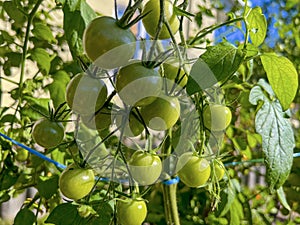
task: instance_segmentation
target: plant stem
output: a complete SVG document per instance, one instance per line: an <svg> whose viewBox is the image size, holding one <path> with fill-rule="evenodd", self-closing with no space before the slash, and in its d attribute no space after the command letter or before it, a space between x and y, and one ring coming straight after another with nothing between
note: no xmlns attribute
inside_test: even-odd
<svg viewBox="0 0 300 225"><path fill-rule="evenodd" d="M198 34L191 40L187 42L189 43L187 44L192 45L197 41L204 37L208 34L221 27L227 25L243 20L244 20L244 17L240 17L235 19L230 20L218 25L214 26L213 25L210 29L206 28L198 32Z"/></svg>
<svg viewBox="0 0 300 225"><path fill-rule="evenodd" d="M30 30L33 19L37 11L43 0L38 0L36 4L28 16L28 18L25 35L24 41L22 49L22 50L21 69L19 83L18 82L19 87L18 98L18 104L15 111L14 118L11 124L11 128L13 128L14 121L16 117L16 115L18 111L22 101L22 96L24 81L25 70L25 66L28 48L28 44L30 35Z"/></svg>
<svg viewBox="0 0 300 225"><path fill-rule="evenodd" d="M164 207L165 211L166 221L168 225L180 225L179 215L178 212L176 196L177 184L175 183L176 184L167 185L161 184L164 186L162 186L164 201Z"/></svg>
<svg viewBox="0 0 300 225"><path fill-rule="evenodd" d="M177 196L176 198L177 183L175 183L170 185L162 184L163 197L164 201L164 205L166 221L168 225L180 225L180 223L177 205ZM168 130L168 135L170 138L170 142L167 143L168 146L164 146L162 149L162 154L166 157L168 157L171 153L172 147L171 143L172 135L172 130ZM170 171L170 168L164 168L164 171Z"/></svg>

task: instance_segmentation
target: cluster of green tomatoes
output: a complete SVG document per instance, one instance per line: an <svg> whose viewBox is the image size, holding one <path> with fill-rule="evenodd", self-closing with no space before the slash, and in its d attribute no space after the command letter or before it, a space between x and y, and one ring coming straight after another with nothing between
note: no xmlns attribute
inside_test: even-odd
<svg viewBox="0 0 300 225"><path fill-rule="evenodd" d="M165 62L159 64L158 68L154 68L141 60L130 60L134 53L130 48L136 39L131 30L112 17L103 16L94 19L85 30L83 39L85 52L90 59L96 65L101 65L105 62L108 69L119 67L112 79L104 78L105 73L99 76L99 70L88 70L74 76L69 83L66 90L66 101L71 110L79 116L81 122L90 129L99 130L110 129L113 125L124 137L136 137L140 135L146 130L146 135L150 130L162 132L171 129L179 120L181 112L180 102L176 94L170 94L174 88L165 86L165 80L169 81L182 89L187 85L188 73L179 63L175 65ZM197 187L204 186L211 176L211 168L215 168L214 173L219 181L224 177L224 166L221 161L214 161L214 166L212 167L210 161L194 153L185 153L178 159L178 164L182 164L177 174L182 182L189 187ZM88 195L94 188L96 178L92 169L82 168L73 163L63 171L59 180L59 186L63 195L69 199L78 200ZM148 151L138 150L132 154L127 163L132 179L139 185L150 185L154 183L160 178L163 168L161 157L154 151ZM164 23L161 28L160 32L156 32L160 16L160 6L158 0L150 0L144 5L142 22L148 34L153 38L164 39L170 38L170 33L175 34L179 28L179 21L173 10L173 4L169 0L164 0L165 16L168 26ZM35 123L32 130L32 135L35 142L44 148L54 148L64 140L64 128L62 123L43 118ZM140 224L145 220L147 209L145 202L141 197L129 199L119 199L116 205L118 222L123 225L131 225ZM204 124L210 131L222 131L228 126L231 120L231 112L225 105L215 104L205 108L203 112ZM125 54L118 57L115 53L109 56L109 60L101 60L105 55L118 48L122 49L124 45L126 51L119 51ZM112 100L116 95L121 100L123 107L112 104ZM104 79L109 80L114 90L111 95Z"/></svg>

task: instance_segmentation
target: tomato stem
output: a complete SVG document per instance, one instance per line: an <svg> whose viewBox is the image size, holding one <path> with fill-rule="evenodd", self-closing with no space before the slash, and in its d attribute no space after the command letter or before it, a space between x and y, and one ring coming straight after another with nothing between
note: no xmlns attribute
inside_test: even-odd
<svg viewBox="0 0 300 225"><path fill-rule="evenodd" d="M180 223L178 211L176 194L177 188L177 183L169 185L167 185L163 184L162 188L163 192L164 204L165 211L166 221L168 225L180 225Z"/></svg>

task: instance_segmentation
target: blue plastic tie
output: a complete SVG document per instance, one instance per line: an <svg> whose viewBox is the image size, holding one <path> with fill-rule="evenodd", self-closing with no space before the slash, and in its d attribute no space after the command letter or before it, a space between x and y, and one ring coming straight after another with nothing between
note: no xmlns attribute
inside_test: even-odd
<svg viewBox="0 0 300 225"><path fill-rule="evenodd" d="M179 183L180 179L177 175L176 177L173 178L168 180L164 180L162 183L166 185L172 185L178 183Z"/></svg>

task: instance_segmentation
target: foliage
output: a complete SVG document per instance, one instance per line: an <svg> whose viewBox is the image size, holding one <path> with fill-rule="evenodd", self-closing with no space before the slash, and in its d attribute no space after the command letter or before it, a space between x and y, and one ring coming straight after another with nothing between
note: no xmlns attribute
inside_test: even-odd
<svg viewBox="0 0 300 225"><path fill-rule="evenodd" d="M148 26L156 32L150 36L159 38L161 28L168 38L167 42L143 40L136 36L138 45L126 45L123 49L117 47L119 53L126 52L131 56L134 48L142 53L141 69L136 72L139 77L147 77L146 71L150 71L158 77L165 77L162 64L174 60L178 70L170 84L165 80L160 89L165 90L158 96L166 101L170 96L178 101L175 114L181 113L178 120L161 110L162 104L157 105L154 110L147 109L156 98L148 100L147 105L117 104L117 96L121 96L115 82L119 68L104 70L91 61L84 51L84 31L93 19L99 16L85 0L59 0L55 2L43 0L15 1L5 0L0 3L0 20L3 25L0 31L0 106L0 203L6 202L22 193L30 187L36 189L36 194L25 201L14 219L14 224L99 224L103 225L116 224L120 221L116 205L118 201L145 201L148 213L145 222L152 224L290 224L300 224L300 205L296 200L300 198L300 170L295 153L300 153L299 108L300 98L298 86L300 38L300 5L296 0L273 1L272 6L277 3L279 13L273 21L266 6L253 1L253 6L224 7L219 1L195 6L198 11L194 14L189 11L189 1L173 1L173 17L180 22L179 31L170 27L171 21L164 21L163 10L156 10L156 23L146 20ZM66 100L67 86L76 74L84 73L110 87L104 103L89 114L79 115ZM93 190L83 198L74 200L62 196L59 185L59 179L66 166L74 163L83 170L92 169L96 176ZM209 162L210 168L207 182L199 187L191 188L178 181L177 175L188 159L187 155L196 157L198 161ZM35 123L43 118L64 128L63 141L53 147L45 148L38 146L31 133ZM231 124L223 131L214 131L204 125L204 109L215 103L228 106L232 113ZM146 0L129 1L122 17L113 19L118 32L140 25L150 12L142 13ZM135 177L142 176L137 169L132 176L130 166L143 165L146 173L154 158L163 164L154 170L161 173L156 183L144 186ZM116 125L97 130L87 125L101 111L113 121L119 115L120 121ZM172 121L171 125L154 132L150 129L151 120L145 122L140 112L154 114L147 117L152 118L162 114L163 121ZM204 28L204 16L215 18L214 9L227 10L228 20ZM212 40L210 34L229 27L237 28L240 32L233 36ZM135 149L147 154L147 166L145 160L128 166ZM151 86L144 81L139 83L139 87L131 88L131 97L140 98L139 94ZM245 180L253 173L265 181L249 187ZM270 24L275 26L279 35L276 44L270 44ZM184 35L185 22L197 24L196 33ZM131 125L142 127L135 137L126 134ZM225 176L219 180L216 165L225 165ZM18 155L21 147L31 153L20 161ZM190 58L187 52L202 49L196 57ZM115 62L106 54L104 63ZM178 86L184 77L187 81L186 85ZM57 19L58 12L64 20ZM128 84L140 79L133 78ZM128 56L114 60L124 60Z"/></svg>

